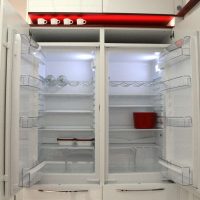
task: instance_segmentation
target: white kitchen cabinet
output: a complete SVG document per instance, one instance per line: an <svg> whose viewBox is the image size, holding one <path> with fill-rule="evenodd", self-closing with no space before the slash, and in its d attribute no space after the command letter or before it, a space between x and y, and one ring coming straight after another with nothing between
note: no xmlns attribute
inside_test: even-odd
<svg viewBox="0 0 200 200"><path fill-rule="evenodd" d="M94 0L96 1L88 0L62 0L58 1L54 0L49 0L41 1L29 0L28 3L28 12L87 12L85 13L92 12L102 12L102 0Z"/></svg>
<svg viewBox="0 0 200 200"><path fill-rule="evenodd" d="M41 1L29 0L28 3L28 12L78 12L80 9L80 2L81 0L68 1L64 0L57 1L53 0L47 0Z"/></svg>
<svg viewBox="0 0 200 200"><path fill-rule="evenodd" d="M95 1L89 0L62 0L58 1L54 0L48 0L40 1L32 0L28 0L28 12L72 12L95 13L131 13L154 14L174 14L175 12L175 5L174 0L165 1L163 0L155 0L150 2L147 0L138 1L136 0L96 0Z"/></svg>
<svg viewBox="0 0 200 200"><path fill-rule="evenodd" d="M106 13L133 13L152 14L174 14L174 0L167 0L169 1L161 0L150 0L152 1L146 0L139 0L141 1L135 0L103 0L103 12Z"/></svg>
<svg viewBox="0 0 200 200"><path fill-rule="evenodd" d="M96 1L90 0L80 0L80 12L89 13L101 13L103 8L102 9L103 4L103 0L94 0Z"/></svg>
<svg viewBox="0 0 200 200"><path fill-rule="evenodd" d="M198 153L195 149L198 143L199 123L199 108L198 67L196 42L198 34L185 37L175 43L170 40L172 29L98 28L69 28L27 27L17 17L14 21L16 14L7 3L5 9L10 16L6 17L9 28L3 26L4 33L8 33L1 45L6 47L6 55L2 54L2 58L7 64L3 66L6 71L2 76L6 76L6 89L5 128L5 162L3 167L6 179L1 181L7 198L17 194L22 188L23 200L42 199L82 199L107 200L112 198L118 200L123 199L127 200L134 199L142 200L147 198L152 200L167 199L178 200L180 185L185 185L186 188L198 187L197 166ZM156 112L160 119L154 128L142 129L134 128L133 112Z"/></svg>

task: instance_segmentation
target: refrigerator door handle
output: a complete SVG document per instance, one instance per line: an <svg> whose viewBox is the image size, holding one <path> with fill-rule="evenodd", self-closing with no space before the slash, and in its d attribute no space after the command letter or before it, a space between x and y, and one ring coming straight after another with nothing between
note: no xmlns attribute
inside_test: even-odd
<svg viewBox="0 0 200 200"><path fill-rule="evenodd" d="M66 193L77 193L88 192L88 190L70 190L60 191L46 190L37 190L40 192L47 192L45 193L53 192Z"/></svg>
<svg viewBox="0 0 200 200"><path fill-rule="evenodd" d="M144 188L138 189L140 188L136 189L117 189L118 192L136 192L151 191L161 191L166 189L164 188L152 188L144 189L146 188L142 189Z"/></svg>

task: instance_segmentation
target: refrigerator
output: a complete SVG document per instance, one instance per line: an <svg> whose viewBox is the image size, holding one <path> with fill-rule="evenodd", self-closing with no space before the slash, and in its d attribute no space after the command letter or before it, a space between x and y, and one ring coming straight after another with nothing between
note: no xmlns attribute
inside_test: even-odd
<svg viewBox="0 0 200 200"><path fill-rule="evenodd" d="M1 108L2 130L1 139L2 143L1 164L1 194L6 199L14 198L19 200L46 199L111 199L171 199L175 200L182 199L180 192L181 187L187 190L198 190L199 184L198 174L199 96L198 48L198 32L183 37L177 40L173 39L173 29L117 28L84 28L30 27L24 22L7 2L3 1L1 5L1 21L4 25L1 32ZM153 125L145 127L145 121L139 121L139 128L136 115L143 115L140 120L144 120L144 115L149 114L153 115Z"/></svg>

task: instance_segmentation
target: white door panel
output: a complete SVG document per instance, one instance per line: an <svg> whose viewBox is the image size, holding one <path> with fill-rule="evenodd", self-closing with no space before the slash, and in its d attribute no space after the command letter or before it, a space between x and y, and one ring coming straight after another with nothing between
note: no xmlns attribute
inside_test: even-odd
<svg viewBox="0 0 200 200"><path fill-rule="evenodd" d="M17 138L19 121L17 116L18 114L18 107L16 106L17 102L17 96L19 84L19 74L18 67L20 64L16 53L20 54L19 48L15 45L19 45L19 39L16 44L14 43L15 39L15 35L17 32L22 33L27 33L28 29L28 25L25 22L11 5L6 1L2 1L2 18L3 16L2 25L3 40L2 44L4 51L1 58L2 62L1 69L2 67L1 75L5 77L0 80L5 82L1 85L5 87L6 94L2 95L5 101L4 104L5 111L4 112L5 128L3 133L6 135L4 142L5 146L5 161L4 165L5 169L4 172L7 177L7 181L5 183L5 196L8 198L14 193L18 190L14 185L18 185L18 173L17 167L15 164L18 159L17 152L17 143L15 138ZM14 164L13 167L14 170L11 169L11 163ZM4 69L7 72L4 75ZM11 141L11 137L13 137L12 143ZM9 26L9 31L7 30ZM11 150L11 146L13 147Z"/></svg>
<svg viewBox="0 0 200 200"><path fill-rule="evenodd" d="M72 189L67 192L68 191L62 192L53 192L34 190L28 189L24 189L23 195L23 199L26 200L33 200L37 199L42 200L67 200L65 199L72 200L102 200L102 190L100 187L96 187L98 188L95 188L87 190L77 190L74 192L73 192L74 190Z"/></svg>
<svg viewBox="0 0 200 200"><path fill-rule="evenodd" d="M129 185L117 186L118 185L112 186L113 185L108 186L104 186L103 193L103 199L106 200L114 199L117 200L147 200L145 199L152 200L169 200L167 199L173 200L177 200L177 186L174 184L145 184L141 183L143 184L138 184L132 185L134 184Z"/></svg>
<svg viewBox="0 0 200 200"><path fill-rule="evenodd" d="M172 0L167 0L169 1L163 0L139 0L141 1L135 0L104 0L103 3L103 12L108 13L137 13L156 14L174 14L174 1Z"/></svg>
<svg viewBox="0 0 200 200"><path fill-rule="evenodd" d="M80 10L80 0L69 1L65 0L58 0L60 1L52 0L45 0L41 1L29 0L28 5L28 12L76 12Z"/></svg>
<svg viewBox="0 0 200 200"><path fill-rule="evenodd" d="M90 0L84 1L86 0L76 0L70 1L72 0L58 0L60 1L52 0L47 0L41 1L29 0L28 5L28 12L87 12L85 13L92 12L102 12L102 0L98 0L92 1L94 0Z"/></svg>
<svg viewBox="0 0 200 200"><path fill-rule="evenodd" d="M90 13L99 12L101 13L102 11L102 1L104 0L94 0L96 1L92 0L80 0L80 12L84 12L88 13L92 12Z"/></svg>
<svg viewBox="0 0 200 200"><path fill-rule="evenodd" d="M96 1L90 0L58 0L60 1L52 0L42 0L44 1L29 0L28 7L28 12L88 12L102 12L102 0L94 0Z"/></svg>

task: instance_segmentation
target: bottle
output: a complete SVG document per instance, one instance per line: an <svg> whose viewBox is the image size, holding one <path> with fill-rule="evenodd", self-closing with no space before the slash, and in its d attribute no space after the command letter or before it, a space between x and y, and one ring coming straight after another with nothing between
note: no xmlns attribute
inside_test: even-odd
<svg viewBox="0 0 200 200"><path fill-rule="evenodd" d="M52 75L48 75L48 77L47 75L45 79L45 83L48 87L52 87L56 86L57 82L56 78Z"/></svg>
<svg viewBox="0 0 200 200"><path fill-rule="evenodd" d="M62 75L60 75L57 79L57 83L59 87L63 87L66 86L68 81L67 80L66 76Z"/></svg>

